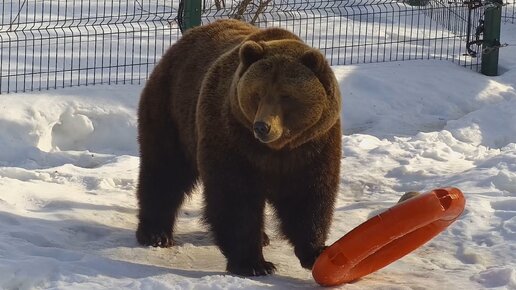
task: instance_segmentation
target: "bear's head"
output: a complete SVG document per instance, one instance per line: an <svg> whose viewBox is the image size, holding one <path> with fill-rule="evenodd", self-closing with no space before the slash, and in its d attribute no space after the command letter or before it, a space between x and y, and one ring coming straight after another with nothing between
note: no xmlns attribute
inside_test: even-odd
<svg viewBox="0 0 516 290"><path fill-rule="evenodd" d="M295 148L324 134L339 121L340 101L340 95L338 84L330 67L322 54L318 51L297 40L287 40L259 41L246 41L239 47L239 55L240 63L233 80L231 102L232 111L242 124L247 127L257 140L276 150L284 148Z"/></svg>

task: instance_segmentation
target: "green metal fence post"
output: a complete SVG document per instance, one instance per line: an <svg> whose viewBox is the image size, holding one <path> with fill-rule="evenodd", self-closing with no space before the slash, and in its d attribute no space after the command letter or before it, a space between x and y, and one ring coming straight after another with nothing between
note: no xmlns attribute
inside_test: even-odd
<svg viewBox="0 0 516 290"><path fill-rule="evenodd" d="M494 76L498 75L498 65L500 41L501 18L502 6L502 0L493 0L485 7L484 18L484 32L482 50L481 73L488 76Z"/></svg>
<svg viewBox="0 0 516 290"><path fill-rule="evenodd" d="M184 25L185 30L201 25L201 0L185 0L184 5L185 5L184 10Z"/></svg>

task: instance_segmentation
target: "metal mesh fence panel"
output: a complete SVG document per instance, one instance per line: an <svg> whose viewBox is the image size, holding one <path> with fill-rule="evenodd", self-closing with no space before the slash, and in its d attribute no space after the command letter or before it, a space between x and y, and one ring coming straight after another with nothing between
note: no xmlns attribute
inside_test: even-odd
<svg viewBox="0 0 516 290"><path fill-rule="evenodd" d="M363 0L341 1L315 0L302 1L282 0L256 0L225 2L221 0L207 0L202 23L212 22L216 19L230 17L244 20L263 27L276 26L288 29L296 33L309 44L320 49L326 56L332 65L419 59L444 59L453 61L462 65L476 67L480 60L467 54L466 43L468 28L468 13L472 13L472 23L477 23L481 15L480 10L469 10L467 5L461 2L452 2L437 0L408 0L404 2L389 0Z"/></svg>
<svg viewBox="0 0 516 290"><path fill-rule="evenodd" d="M138 83L146 79L165 50L181 36L179 24L183 16L185 0L129 0L119 1L97 0L4 0L0 5L0 93L37 90L82 85L132 83ZM479 67L480 55L481 22L483 15L482 5L473 9L481 0L462 1L434 0L335 0L204 0L202 7L202 22L207 23L223 18L237 18L262 27L283 27L296 33L310 45L320 49L326 56L332 65L423 59L444 59L475 69ZM514 0L503 7L504 22L514 22Z"/></svg>
<svg viewBox="0 0 516 290"><path fill-rule="evenodd" d="M116 1L98 0L94 1L78 0L55 0L37 1L19 0L17 1L3 1L0 5L0 66L0 92L11 92L37 90L70 86L106 83L110 84L139 82L146 77L159 57L181 35L174 19L177 14L177 3L170 1L150 1L136 0Z"/></svg>

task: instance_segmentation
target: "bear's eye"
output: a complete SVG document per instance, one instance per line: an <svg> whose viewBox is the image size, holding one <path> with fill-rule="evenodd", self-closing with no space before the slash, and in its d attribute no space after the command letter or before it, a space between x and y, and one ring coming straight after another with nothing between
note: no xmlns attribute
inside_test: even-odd
<svg viewBox="0 0 516 290"><path fill-rule="evenodd" d="M257 107L259 103L261 98L259 94L254 94L250 95L250 103L255 107Z"/></svg>
<svg viewBox="0 0 516 290"><path fill-rule="evenodd" d="M248 95L247 96L248 100L255 102L259 100L261 98L256 94L250 94Z"/></svg>

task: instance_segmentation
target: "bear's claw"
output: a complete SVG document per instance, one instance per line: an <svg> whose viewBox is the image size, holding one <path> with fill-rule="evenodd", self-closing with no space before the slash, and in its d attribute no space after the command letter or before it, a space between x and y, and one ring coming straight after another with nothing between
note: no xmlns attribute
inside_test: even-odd
<svg viewBox="0 0 516 290"><path fill-rule="evenodd" d="M270 239L266 233L264 232L262 232L262 247L265 247L270 245Z"/></svg>
<svg viewBox="0 0 516 290"><path fill-rule="evenodd" d="M144 246L149 246L165 248L174 246L176 244L172 237L172 233L161 230L154 228L150 229L146 229L140 225L137 231L136 236L138 243Z"/></svg>

